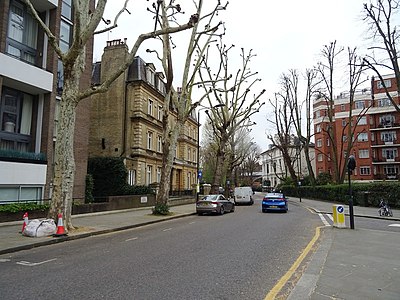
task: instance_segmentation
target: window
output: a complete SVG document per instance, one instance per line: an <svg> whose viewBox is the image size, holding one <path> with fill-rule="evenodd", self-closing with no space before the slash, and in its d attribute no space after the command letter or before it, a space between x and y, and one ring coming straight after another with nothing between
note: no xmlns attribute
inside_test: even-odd
<svg viewBox="0 0 400 300"><path fill-rule="evenodd" d="M394 159L398 156L397 151L397 149L389 148L385 148L387 149L382 149L382 157L386 158L387 159Z"/></svg>
<svg viewBox="0 0 400 300"><path fill-rule="evenodd" d="M152 148L153 138L153 134L150 130L147 134L147 149L151 150Z"/></svg>
<svg viewBox="0 0 400 300"><path fill-rule="evenodd" d="M330 140L328 137L326 140L326 144L329 148L330 144Z"/></svg>
<svg viewBox="0 0 400 300"><path fill-rule="evenodd" d="M158 135L157 140L157 150L158 152L162 152L162 136Z"/></svg>
<svg viewBox="0 0 400 300"><path fill-rule="evenodd" d="M157 119L161 121L162 121L163 113L163 106L159 105L158 108L157 115Z"/></svg>
<svg viewBox="0 0 400 300"><path fill-rule="evenodd" d="M355 101L355 109L364 109L365 107L365 102L362 100L358 100L360 101Z"/></svg>
<svg viewBox="0 0 400 300"><path fill-rule="evenodd" d="M151 115L152 117L153 113L153 100L149 99L148 100L148 115Z"/></svg>
<svg viewBox="0 0 400 300"><path fill-rule="evenodd" d="M343 104L341 104L341 111L345 111L345 105Z"/></svg>
<svg viewBox="0 0 400 300"><path fill-rule="evenodd" d="M192 173L188 172L187 177L187 189L189 190L191 187L191 174Z"/></svg>
<svg viewBox="0 0 400 300"><path fill-rule="evenodd" d="M161 181L161 167L157 167L157 182L160 183Z"/></svg>
<svg viewBox="0 0 400 300"><path fill-rule="evenodd" d="M62 14L60 25L60 34L59 45L62 51L62 52L66 53L69 49L72 43L73 33L72 12L72 0L62 0L61 16ZM61 60L58 60L57 81L57 94L60 95L62 94L64 82L64 73L63 75L64 69Z"/></svg>
<svg viewBox="0 0 400 300"><path fill-rule="evenodd" d="M152 183L153 182L152 177L153 166L149 165L147 166L146 175L146 184L148 185Z"/></svg>
<svg viewBox="0 0 400 300"><path fill-rule="evenodd" d="M61 13L63 17L69 20L72 20L72 0L62 0L62 4Z"/></svg>
<svg viewBox="0 0 400 300"><path fill-rule="evenodd" d="M317 125L316 126L316 132L319 133L321 132L321 125L319 124Z"/></svg>
<svg viewBox="0 0 400 300"><path fill-rule="evenodd" d="M369 158L369 150L367 149L360 149L359 152L359 158Z"/></svg>
<svg viewBox="0 0 400 300"><path fill-rule="evenodd" d="M397 167L393 165L386 165L388 166L384 166L384 174L387 175L396 175L398 172L398 167Z"/></svg>
<svg viewBox="0 0 400 300"><path fill-rule="evenodd" d="M136 183L136 170L129 170L128 175L128 181L129 185L135 185Z"/></svg>
<svg viewBox="0 0 400 300"><path fill-rule="evenodd" d="M393 124L395 120L394 116L389 114L390 115L384 115L379 117L379 121L380 125L385 126L392 126L392 124Z"/></svg>
<svg viewBox="0 0 400 300"><path fill-rule="evenodd" d="M347 137L348 136L344 135L342 137L342 142L346 142L347 141Z"/></svg>
<svg viewBox="0 0 400 300"><path fill-rule="evenodd" d="M361 117L358 121L358 125L367 125L367 121L366 116Z"/></svg>
<svg viewBox="0 0 400 300"><path fill-rule="evenodd" d="M196 151L197 150L193 150L193 157L192 161L195 162L197 162Z"/></svg>
<svg viewBox="0 0 400 300"><path fill-rule="evenodd" d="M387 107L392 105L391 101L387 98L383 98L385 99L378 99L378 107Z"/></svg>
<svg viewBox="0 0 400 300"><path fill-rule="evenodd" d="M155 83L154 72L152 69L150 65L148 65L146 71L147 82L153 86L154 86Z"/></svg>
<svg viewBox="0 0 400 300"><path fill-rule="evenodd" d="M360 169L360 175L370 175L370 167L368 166L361 166Z"/></svg>
<svg viewBox="0 0 400 300"><path fill-rule="evenodd" d="M359 133L357 137L357 140L360 142L364 142L368 141L368 133L364 132L360 133Z"/></svg>
<svg viewBox="0 0 400 300"><path fill-rule="evenodd" d="M342 119L342 125L344 128L347 124L347 123L346 119Z"/></svg>
<svg viewBox="0 0 400 300"><path fill-rule="evenodd" d="M25 152L29 152L29 147L31 139L31 129L34 104L34 99L32 95L26 94L19 91L3 87L3 90L0 103L0 149L4 149L15 150Z"/></svg>
<svg viewBox="0 0 400 300"><path fill-rule="evenodd" d="M319 110L315 112L316 118L319 118L321 115L321 111Z"/></svg>
<svg viewBox="0 0 400 300"><path fill-rule="evenodd" d="M322 139L318 139L317 142L317 147L322 147Z"/></svg>
<svg viewBox="0 0 400 300"><path fill-rule="evenodd" d="M19 59L35 65L38 33L38 25L25 5L17 1L11 1L9 13L9 18L7 38L7 47L6 49L7 53Z"/></svg>
<svg viewBox="0 0 400 300"><path fill-rule="evenodd" d="M391 86L391 81L389 80L384 80L384 82L380 81L377 82L377 87L380 89L384 88L385 85L387 87L385 88L390 88Z"/></svg>
<svg viewBox="0 0 400 300"><path fill-rule="evenodd" d="M381 132L381 138L382 142L392 142L396 141L396 132L394 131L388 131L384 132Z"/></svg>
<svg viewBox="0 0 400 300"><path fill-rule="evenodd" d="M323 154L318 154L317 159L320 163L321 162L323 161Z"/></svg>
<svg viewBox="0 0 400 300"><path fill-rule="evenodd" d="M187 157L188 161L190 161L191 157L191 148L188 148L188 159Z"/></svg>
<svg viewBox="0 0 400 300"><path fill-rule="evenodd" d="M8 203L12 202L16 202L26 200L39 200L39 204L42 197L43 187L33 186L12 186L8 187L0 187L0 203L3 202L8 202Z"/></svg>

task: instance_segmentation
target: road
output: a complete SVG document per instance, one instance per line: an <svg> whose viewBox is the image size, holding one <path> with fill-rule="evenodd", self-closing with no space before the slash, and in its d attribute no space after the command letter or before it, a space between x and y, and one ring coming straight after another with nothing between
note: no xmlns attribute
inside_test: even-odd
<svg viewBox="0 0 400 300"><path fill-rule="evenodd" d="M320 217L295 204L289 204L289 213L261 213L260 205L261 195L257 195L255 204L251 206L237 206L235 212L219 216L192 216L125 231L57 244L0 256L0 294L2 299L253 299L262 299L291 266L315 234L315 228L322 225Z"/></svg>

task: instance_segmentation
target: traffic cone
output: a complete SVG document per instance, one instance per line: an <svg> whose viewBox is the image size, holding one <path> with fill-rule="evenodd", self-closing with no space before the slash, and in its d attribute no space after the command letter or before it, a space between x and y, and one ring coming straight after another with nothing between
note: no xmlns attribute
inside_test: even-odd
<svg viewBox="0 0 400 300"><path fill-rule="evenodd" d="M23 224L22 229L20 233L23 233L25 229L25 228L28 224L29 223L28 214L26 211L23 216L24 223Z"/></svg>
<svg viewBox="0 0 400 300"><path fill-rule="evenodd" d="M66 236L67 234L65 230L63 224L63 220L62 215L60 212L58 215L57 230L57 231L53 236L55 237Z"/></svg>

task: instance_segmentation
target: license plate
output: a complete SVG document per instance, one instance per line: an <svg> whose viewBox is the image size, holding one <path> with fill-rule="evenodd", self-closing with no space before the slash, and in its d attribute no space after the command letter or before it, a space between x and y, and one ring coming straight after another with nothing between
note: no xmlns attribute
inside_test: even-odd
<svg viewBox="0 0 400 300"><path fill-rule="evenodd" d="M270 206L270 208L277 208L277 206Z"/></svg>
<svg viewBox="0 0 400 300"><path fill-rule="evenodd" d="M202 203L202 206L208 206L210 204L208 203Z"/></svg>

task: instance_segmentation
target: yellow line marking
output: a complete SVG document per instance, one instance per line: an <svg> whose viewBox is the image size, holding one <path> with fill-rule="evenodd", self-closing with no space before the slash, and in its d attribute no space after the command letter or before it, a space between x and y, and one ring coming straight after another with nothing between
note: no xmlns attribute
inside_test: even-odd
<svg viewBox="0 0 400 300"><path fill-rule="evenodd" d="M320 228L322 227L316 227L316 232L313 238L308 244L301 254L286 273L286 274L282 276L280 280L277 283L266 296L264 300L273 300L292 276L305 258L311 250L315 243L318 239L320 235Z"/></svg>

